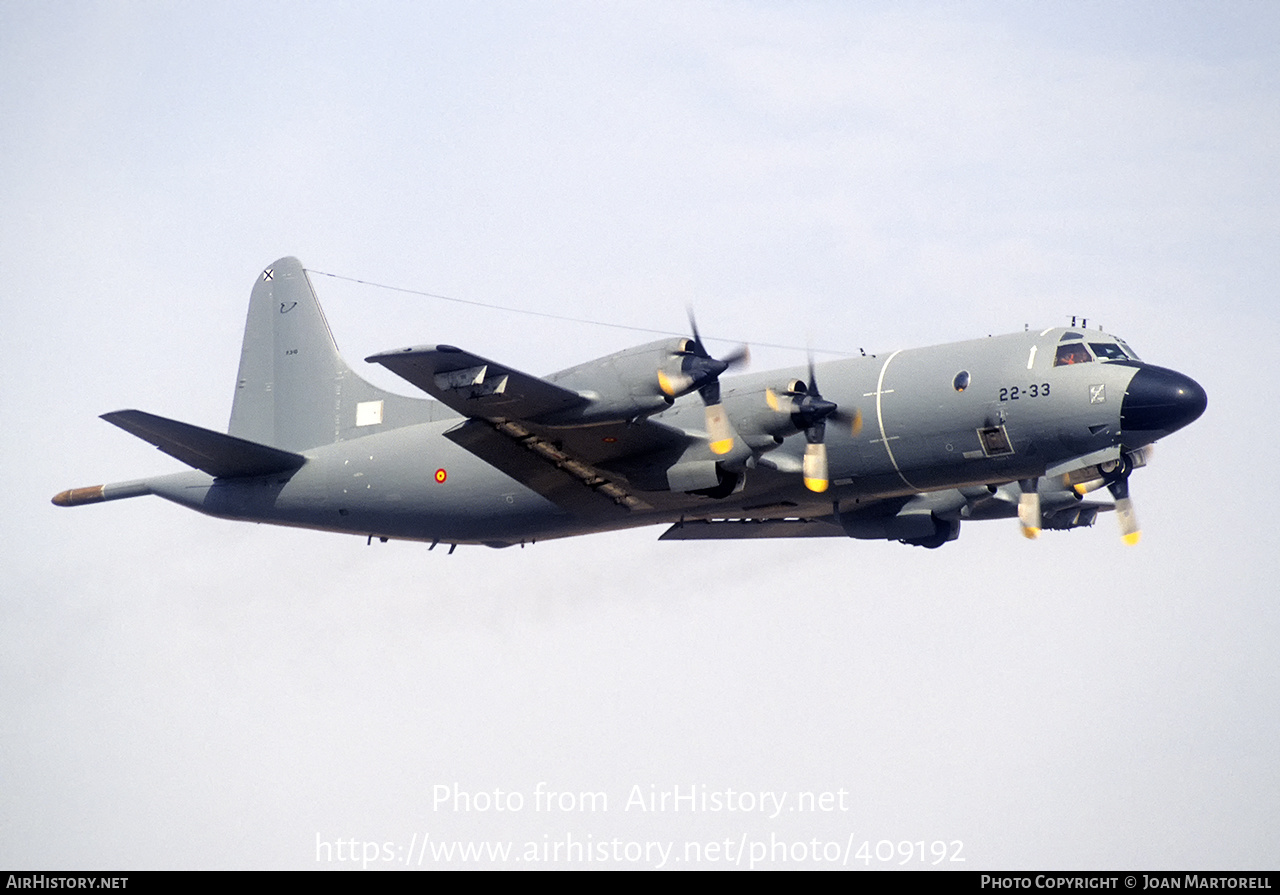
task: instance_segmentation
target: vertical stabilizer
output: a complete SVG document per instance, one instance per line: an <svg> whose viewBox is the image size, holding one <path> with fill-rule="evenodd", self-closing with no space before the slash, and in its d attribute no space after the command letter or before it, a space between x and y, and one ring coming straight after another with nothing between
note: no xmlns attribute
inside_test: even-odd
<svg viewBox="0 0 1280 895"><path fill-rule="evenodd" d="M297 258L287 257L274 262L260 274L252 290L228 434L287 451L300 451L406 424L405 404L426 404L384 392L356 375L340 356L307 275ZM386 417L392 405L398 409L398 421Z"/></svg>

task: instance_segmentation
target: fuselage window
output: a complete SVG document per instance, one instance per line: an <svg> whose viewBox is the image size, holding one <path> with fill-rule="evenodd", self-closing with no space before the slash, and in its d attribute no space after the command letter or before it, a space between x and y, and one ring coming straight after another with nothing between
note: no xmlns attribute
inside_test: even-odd
<svg viewBox="0 0 1280 895"><path fill-rule="evenodd" d="M1091 362L1093 359L1083 343L1074 343L1059 346L1053 366L1070 365Z"/></svg>
<svg viewBox="0 0 1280 895"><path fill-rule="evenodd" d="M953 386L956 392L962 392L967 388L970 383L970 374L966 371L960 371L955 377L953 381Z"/></svg>

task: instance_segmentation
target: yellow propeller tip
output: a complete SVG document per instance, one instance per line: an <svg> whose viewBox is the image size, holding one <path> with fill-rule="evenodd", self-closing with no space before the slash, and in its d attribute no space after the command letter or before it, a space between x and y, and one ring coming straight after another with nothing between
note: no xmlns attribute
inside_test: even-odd
<svg viewBox="0 0 1280 895"><path fill-rule="evenodd" d="M1038 528L1024 526L1022 528L1022 533L1025 538L1033 540L1039 537L1040 529Z"/></svg>
<svg viewBox="0 0 1280 895"><path fill-rule="evenodd" d="M811 491L821 493L827 490L829 485L828 481L824 479L820 479L804 478L805 487Z"/></svg>
<svg viewBox="0 0 1280 895"><path fill-rule="evenodd" d="M660 370L657 377L660 390L669 397L673 397L675 391L669 378L664 372Z"/></svg>
<svg viewBox="0 0 1280 895"><path fill-rule="evenodd" d="M1123 543L1130 546L1135 545L1140 541L1141 532L1132 532L1122 536Z"/></svg>
<svg viewBox="0 0 1280 895"><path fill-rule="evenodd" d="M734 441L730 438L711 442L710 447L711 451L718 455L722 455L728 453L733 449Z"/></svg>

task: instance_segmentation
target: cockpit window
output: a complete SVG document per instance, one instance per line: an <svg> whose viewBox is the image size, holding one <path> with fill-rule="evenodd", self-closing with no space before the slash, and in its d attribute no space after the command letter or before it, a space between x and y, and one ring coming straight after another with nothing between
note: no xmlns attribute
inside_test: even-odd
<svg viewBox="0 0 1280 895"><path fill-rule="evenodd" d="M1053 366L1071 365L1090 362L1094 360L1082 342L1061 345L1058 349Z"/></svg>
<svg viewBox="0 0 1280 895"><path fill-rule="evenodd" d="M1134 360L1140 360L1139 356L1123 340L1117 339L1118 343L1126 353L1128 357Z"/></svg>
<svg viewBox="0 0 1280 895"><path fill-rule="evenodd" d="M1081 334L1073 332L1066 332L1060 337L1060 342L1064 342L1070 339L1082 339L1083 337Z"/></svg>
<svg viewBox="0 0 1280 895"><path fill-rule="evenodd" d="M1089 346L1097 357L1102 360L1125 360L1129 357L1125 352L1118 344L1112 343L1089 343Z"/></svg>

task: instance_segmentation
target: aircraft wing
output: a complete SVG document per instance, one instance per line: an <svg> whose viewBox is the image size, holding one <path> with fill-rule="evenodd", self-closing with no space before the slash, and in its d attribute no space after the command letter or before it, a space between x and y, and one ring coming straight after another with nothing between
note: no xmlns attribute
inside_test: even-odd
<svg viewBox="0 0 1280 895"><path fill-rule="evenodd" d="M470 418L535 420L540 417L586 405L589 400L575 392L506 366L448 345L407 348L366 357L367 362L379 363L456 411Z"/></svg>
<svg viewBox="0 0 1280 895"><path fill-rule="evenodd" d="M386 352L369 357L469 419L447 432L445 436L536 492L572 512L625 511L650 507L619 467L666 469L692 440L682 430L647 419L573 425L573 412L592 403L582 394L452 346L435 345ZM555 425L541 422L554 417Z"/></svg>

